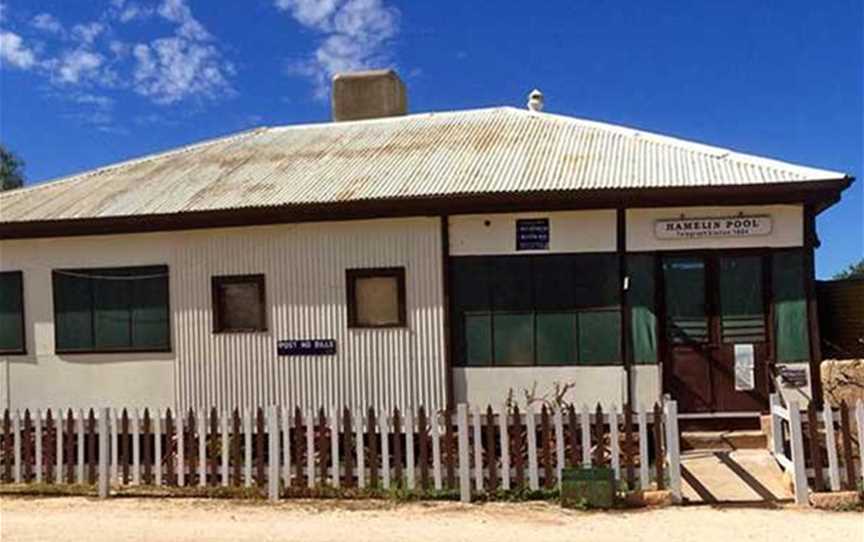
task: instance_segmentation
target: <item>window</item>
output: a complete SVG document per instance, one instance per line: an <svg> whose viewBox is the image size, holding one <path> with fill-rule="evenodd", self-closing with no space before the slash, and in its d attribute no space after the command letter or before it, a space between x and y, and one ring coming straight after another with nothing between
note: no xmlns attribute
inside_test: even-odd
<svg viewBox="0 0 864 542"><path fill-rule="evenodd" d="M53 274L56 351L60 353L94 352L170 351L168 267L164 266L94 269L55 270Z"/></svg>
<svg viewBox="0 0 864 542"><path fill-rule="evenodd" d="M773 280L774 324L776 343L776 356L778 362L806 361L810 359L807 305L804 286L805 280L804 253L800 250L784 250L773 253L772 276Z"/></svg>
<svg viewBox="0 0 864 542"><path fill-rule="evenodd" d="M655 269L656 263L655 256L648 254L627 255L627 270L629 278L628 298L631 312L631 339L633 347L633 361L637 364L652 364L657 362L657 333Z"/></svg>
<svg viewBox="0 0 864 542"><path fill-rule="evenodd" d="M255 275L217 276L212 278L212 301L214 313L213 324L215 333L261 332L267 330L266 310L265 277L261 274Z"/></svg>
<svg viewBox="0 0 864 542"><path fill-rule="evenodd" d="M555 254L557 255L456 257L451 262L451 283L454 361L457 365L474 366L513 366L599 364L620 363L620 321L618 277L618 257L614 254Z"/></svg>
<svg viewBox="0 0 864 542"><path fill-rule="evenodd" d="M378 268L376 269L351 269L346 271L348 306L348 326L353 328L376 327L401 327L406 325L405 278L404 268Z"/></svg>
<svg viewBox="0 0 864 542"><path fill-rule="evenodd" d="M26 353L23 308L23 274L19 271L12 271L8 272L0 272L0 354L22 354Z"/></svg>

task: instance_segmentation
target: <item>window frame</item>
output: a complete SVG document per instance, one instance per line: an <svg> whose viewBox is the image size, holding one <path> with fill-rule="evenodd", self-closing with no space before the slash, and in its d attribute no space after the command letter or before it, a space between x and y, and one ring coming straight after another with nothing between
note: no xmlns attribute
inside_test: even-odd
<svg viewBox="0 0 864 542"><path fill-rule="evenodd" d="M261 333L269 330L267 315L266 294L266 274L258 274L224 275L211 276L211 305L213 321L212 334L218 334ZM256 284L258 291L260 327L254 328L226 328L224 322L222 295L223 291L222 286L233 284L248 284L250 283Z"/></svg>
<svg viewBox="0 0 864 542"><path fill-rule="evenodd" d="M11 270L9 271L0 271L0 278L4 275L12 276L17 275L19 278L19 294L21 302L21 307L19 315L21 322L21 333L20 337L21 343L21 347L17 349L8 349L0 348L0 355L27 355L26 314L26 301L24 295L24 273L20 270Z"/></svg>
<svg viewBox="0 0 864 542"><path fill-rule="evenodd" d="M374 268L360 268L346 269L347 318L348 329L373 329L402 328L407 327L407 307L406 300L405 267L378 267ZM385 324L365 324L358 321L356 298L356 281L365 278L395 278L397 282L397 322Z"/></svg>
<svg viewBox="0 0 864 542"><path fill-rule="evenodd" d="M456 331L449 348L452 358L454 367L466 369L527 368L621 367L625 365L624 355L621 349L621 338L626 332L623 319L619 315L618 324L617 344L619 360L596 360L586 361L580 358L570 363L538 362L537 315L557 313L572 315L576 318L574 332L574 346L578 357L581 347L579 332L579 318L584 313L611 313L620 314L624 303L624 292L617 273L615 277L617 304L589 304L555 308L538 308L534 283L532 282L531 295L533 308L516 310L496 309L493 291L494 283L491 279L487 285L489 289L488 298L489 307L484 310L459 311L451 292L448 309L453 326L463 327L463 331ZM497 363L495 359L494 342L494 315L507 313L520 313L531 314L533 318L534 358L531 364L510 365ZM614 261L619 271L621 264L617 252L601 251L585 252L538 253L516 254L476 254L450 257L447 273L451 286L454 280L455 259L484 261L487 274L494 274L492 261L499 258L527 259L531 261L531 273L533 281L535 260L563 257L569 259L584 257L607 257ZM492 344L492 358L488 364L469 364L467 358L467 339L464 332L466 312L470 312L475 316L486 314L490 317L490 333ZM578 285L573 293L578 295Z"/></svg>
<svg viewBox="0 0 864 542"><path fill-rule="evenodd" d="M173 351L173 336L171 303L170 268L167 264L154 264L152 265L135 265L87 268L61 268L52 270L52 312L54 332L54 354L70 355L83 354L109 354L132 353L169 353ZM56 277L59 272L64 272L85 274L127 269L153 268L154 267L165 269L166 289L165 305L167 316L167 343L165 347L160 347L98 348L94 346L89 348L59 348L59 332L57 322L57 316L58 294L56 286ZM91 294L90 317L92 322L95 317L95 309Z"/></svg>

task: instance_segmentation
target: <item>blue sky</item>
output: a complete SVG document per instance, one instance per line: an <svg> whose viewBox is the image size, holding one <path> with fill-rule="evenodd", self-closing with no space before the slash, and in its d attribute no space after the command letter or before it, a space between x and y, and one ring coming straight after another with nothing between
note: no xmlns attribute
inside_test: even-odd
<svg viewBox="0 0 864 542"><path fill-rule="evenodd" d="M523 106L528 92L536 86L546 94L547 111L606 121L861 176L864 111L864 17L861 0L758 2L748 1L700 2L561 1L527 2L344 0L56 0L0 0L0 140L27 161L26 175L31 183L255 126L328 120L327 81L336 70L393 65L407 82L411 111L445 110L496 105ZM817 273L824 278L864 255L864 197L858 181L835 207L820 216L818 226L823 245L817 253Z"/></svg>

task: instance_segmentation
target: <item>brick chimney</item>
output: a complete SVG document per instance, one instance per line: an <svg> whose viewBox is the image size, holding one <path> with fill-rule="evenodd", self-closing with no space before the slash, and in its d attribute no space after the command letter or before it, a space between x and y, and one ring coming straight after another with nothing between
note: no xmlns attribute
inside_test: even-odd
<svg viewBox="0 0 864 542"><path fill-rule="evenodd" d="M350 72L337 74L333 77L332 88L332 121L345 121L404 115L407 109L406 87L394 70L387 69Z"/></svg>

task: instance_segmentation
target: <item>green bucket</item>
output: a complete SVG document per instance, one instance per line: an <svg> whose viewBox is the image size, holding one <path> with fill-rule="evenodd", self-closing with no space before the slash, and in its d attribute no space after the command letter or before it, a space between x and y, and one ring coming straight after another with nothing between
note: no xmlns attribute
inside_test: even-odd
<svg viewBox="0 0 864 542"><path fill-rule="evenodd" d="M561 491L561 505L566 508L578 508L586 506L592 508L613 508L615 493L615 478L613 469L602 467L581 467L579 468L566 468L562 470Z"/></svg>

